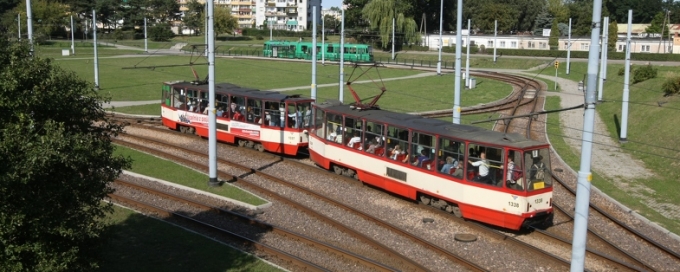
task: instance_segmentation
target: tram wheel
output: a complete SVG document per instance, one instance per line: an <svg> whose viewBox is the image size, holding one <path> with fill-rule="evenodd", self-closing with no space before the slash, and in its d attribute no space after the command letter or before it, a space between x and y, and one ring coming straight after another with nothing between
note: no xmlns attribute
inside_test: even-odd
<svg viewBox="0 0 680 272"><path fill-rule="evenodd" d="M179 126L179 131L182 133L187 133L187 127L183 126Z"/></svg>
<svg viewBox="0 0 680 272"><path fill-rule="evenodd" d="M343 169L341 167L337 166L333 166L334 172L338 175L342 175L343 173Z"/></svg>
<svg viewBox="0 0 680 272"><path fill-rule="evenodd" d="M462 218L462 213L459 207L457 206L452 206L452 213L457 217Z"/></svg>
<svg viewBox="0 0 680 272"><path fill-rule="evenodd" d="M423 204L428 205L430 204L431 200L427 195L420 195L420 200Z"/></svg>
<svg viewBox="0 0 680 272"><path fill-rule="evenodd" d="M257 145L256 143L254 148L259 151L261 152L265 152L263 151L265 150L262 144L258 143Z"/></svg>
<svg viewBox="0 0 680 272"><path fill-rule="evenodd" d="M238 140L238 145L241 147L245 147L247 143L247 141L243 140Z"/></svg>

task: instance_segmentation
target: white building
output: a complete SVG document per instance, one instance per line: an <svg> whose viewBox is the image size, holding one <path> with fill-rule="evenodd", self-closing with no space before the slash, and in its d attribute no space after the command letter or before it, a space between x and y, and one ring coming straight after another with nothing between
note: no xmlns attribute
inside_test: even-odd
<svg viewBox="0 0 680 272"><path fill-rule="evenodd" d="M266 28L270 26L274 29L297 31L303 31L307 28L308 22L312 22L312 7L317 7L317 19L320 24L321 20L321 0L255 0L256 2L254 11L256 27L264 26Z"/></svg>

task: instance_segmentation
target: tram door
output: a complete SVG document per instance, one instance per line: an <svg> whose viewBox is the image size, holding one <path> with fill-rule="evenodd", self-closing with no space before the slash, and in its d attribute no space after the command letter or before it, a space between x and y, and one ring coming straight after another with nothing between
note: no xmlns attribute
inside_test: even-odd
<svg viewBox="0 0 680 272"><path fill-rule="evenodd" d="M276 46L272 47L272 56L274 57L278 57L278 47L274 47Z"/></svg>

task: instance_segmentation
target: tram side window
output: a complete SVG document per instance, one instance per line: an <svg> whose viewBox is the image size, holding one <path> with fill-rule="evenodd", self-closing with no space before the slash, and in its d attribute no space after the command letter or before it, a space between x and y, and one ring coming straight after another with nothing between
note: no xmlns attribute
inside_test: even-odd
<svg viewBox="0 0 680 272"><path fill-rule="evenodd" d="M288 103L287 118L287 127L294 128L300 128L302 121L302 115L300 107L293 103Z"/></svg>
<svg viewBox="0 0 680 272"><path fill-rule="evenodd" d="M245 121L245 99L244 97L236 96L231 96L231 103L229 109L229 114L231 119L238 121Z"/></svg>
<svg viewBox="0 0 680 272"><path fill-rule="evenodd" d="M209 94L207 90L205 91L201 91L199 97L199 102L196 111L207 115L208 106L209 102Z"/></svg>
<svg viewBox="0 0 680 272"><path fill-rule="evenodd" d="M262 122L261 118L262 114L262 106L261 108L262 103L261 100L247 98L246 117L246 121L249 123L257 124L261 124Z"/></svg>
<svg viewBox="0 0 680 272"><path fill-rule="evenodd" d="M228 117L227 113L228 111L228 96L219 94L216 94L216 116L219 117Z"/></svg>
<svg viewBox="0 0 680 272"><path fill-rule="evenodd" d="M312 111L311 102L303 102L297 104L300 109L301 109L302 125L303 128L310 128L312 125L312 120L313 116L312 115Z"/></svg>
<svg viewBox="0 0 680 272"><path fill-rule="evenodd" d="M505 165L505 179L507 188L515 190L523 191L526 187L525 180L522 169L522 155L520 151L514 151L512 150L508 152L508 156Z"/></svg>
<svg viewBox="0 0 680 272"><path fill-rule="evenodd" d="M314 133L320 138L325 139L326 126L325 119L325 112L317 107L315 117L313 125L313 133ZM329 133L330 135L330 130Z"/></svg>
<svg viewBox="0 0 680 272"><path fill-rule="evenodd" d="M186 100L186 97L184 89L178 88L174 88L173 97L173 106L178 109L182 110L186 110L185 104Z"/></svg>
<svg viewBox="0 0 680 272"><path fill-rule="evenodd" d="M197 112L199 105L198 91L188 89L187 92L187 111L193 112Z"/></svg>
<svg viewBox="0 0 680 272"><path fill-rule="evenodd" d="M264 109L265 119L263 123L265 126L276 127L282 127L282 119L280 107L282 103L273 101L264 101Z"/></svg>
<svg viewBox="0 0 680 272"><path fill-rule="evenodd" d="M440 138L438 156L439 154L438 161L439 169L440 173L452 175L459 178L463 177L464 160L465 148L465 143L446 138Z"/></svg>
<svg viewBox="0 0 680 272"><path fill-rule="evenodd" d="M387 141L386 145L388 149L387 149L386 153L390 159L395 160L402 162L407 163L409 158L408 153L409 147L409 143L408 139L409 135L409 130L396 127L389 126L387 130Z"/></svg>
<svg viewBox="0 0 680 272"><path fill-rule="evenodd" d="M495 186L502 186L503 176L503 171L500 170L503 163L503 159L504 153L502 149L480 145L474 144L470 144L468 154L468 170L466 176L468 180Z"/></svg>
<svg viewBox="0 0 680 272"><path fill-rule="evenodd" d="M363 149L368 153L374 154L380 156L384 156L385 150L385 138L383 133L384 129L384 125L383 124L366 121L366 129L364 132L364 145Z"/></svg>
<svg viewBox="0 0 680 272"><path fill-rule="evenodd" d="M417 132L413 132L411 140L411 148L410 153L412 156L411 160L411 164L418 167L431 170L435 167L432 167L432 163L434 159L434 138L433 136Z"/></svg>
<svg viewBox="0 0 680 272"><path fill-rule="evenodd" d="M343 133L342 120L342 116L337 114L327 113L326 118L326 125L327 131L326 136L326 140L330 141L330 142L342 144L343 142Z"/></svg>
<svg viewBox="0 0 680 272"><path fill-rule="evenodd" d="M361 139L362 131L362 121L360 120L348 117L345 117L344 122L344 127L345 129L343 137L344 141L343 143L347 145L348 147L358 149L360 148L362 143Z"/></svg>

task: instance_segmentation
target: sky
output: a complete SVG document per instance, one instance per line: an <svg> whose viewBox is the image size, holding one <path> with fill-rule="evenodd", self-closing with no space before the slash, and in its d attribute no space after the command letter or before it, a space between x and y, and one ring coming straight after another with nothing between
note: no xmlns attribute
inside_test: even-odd
<svg viewBox="0 0 680 272"><path fill-rule="evenodd" d="M322 6L324 9L332 7L341 7L342 5L343 0L322 0Z"/></svg>

